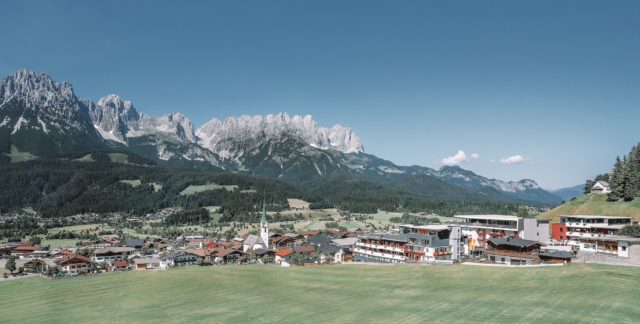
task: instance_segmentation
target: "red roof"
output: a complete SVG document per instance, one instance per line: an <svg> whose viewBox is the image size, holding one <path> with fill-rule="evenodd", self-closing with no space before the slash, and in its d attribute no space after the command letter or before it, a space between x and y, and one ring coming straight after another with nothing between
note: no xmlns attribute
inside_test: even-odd
<svg viewBox="0 0 640 324"><path fill-rule="evenodd" d="M88 257L76 254L71 254L63 257L57 262L60 264L70 263L77 262L86 263L90 263L90 259Z"/></svg>
<svg viewBox="0 0 640 324"><path fill-rule="evenodd" d="M303 235L313 236L317 235L321 232L318 230L308 230L302 234L305 234Z"/></svg>
<svg viewBox="0 0 640 324"><path fill-rule="evenodd" d="M287 249L283 249L279 250L275 253L276 255L281 257L285 257L293 253L294 253L294 251L290 249L286 248Z"/></svg>
<svg viewBox="0 0 640 324"><path fill-rule="evenodd" d="M118 268L123 268L128 267L128 263L126 261L122 260L119 260L112 263L112 266Z"/></svg>
<svg viewBox="0 0 640 324"><path fill-rule="evenodd" d="M215 242L208 242L205 246L208 248L212 248L217 246L218 244Z"/></svg>
<svg viewBox="0 0 640 324"><path fill-rule="evenodd" d="M32 252L36 250L37 248L34 246L19 246L15 248L15 251L20 252Z"/></svg>

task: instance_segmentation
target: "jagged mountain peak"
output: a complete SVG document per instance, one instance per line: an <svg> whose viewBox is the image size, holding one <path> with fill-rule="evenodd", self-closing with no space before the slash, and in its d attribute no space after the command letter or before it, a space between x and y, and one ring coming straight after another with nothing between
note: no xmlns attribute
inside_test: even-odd
<svg viewBox="0 0 640 324"><path fill-rule="evenodd" d="M18 71L13 75L0 80L0 104L4 103L12 98L17 98L22 100L30 107L38 106L41 107L52 107L57 108L63 105L75 104L77 101L71 84L64 82L55 82L49 75L45 73L23 69Z"/></svg>
<svg viewBox="0 0 640 324"><path fill-rule="evenodd" d="M351 128L336 125L331 128L319 127L311 115L302 116L296 115L291 117L286 113L262 115L244 115L236 117L228 117L223 120L213 119L198 129L195 134L200 139L199 143L213 152L220 153L224 156L229 156L228 142L244 142L269 139L276 139L284 135L295 135L312 147L325 150L331 149L345 153L356 153L363 152L364 148L361 141Z"/></svg>

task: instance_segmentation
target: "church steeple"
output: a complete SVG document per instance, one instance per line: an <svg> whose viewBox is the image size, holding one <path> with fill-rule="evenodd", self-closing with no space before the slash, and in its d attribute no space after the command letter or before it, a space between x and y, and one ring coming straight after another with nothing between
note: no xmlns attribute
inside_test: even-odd
<svg viewBox="0 0 640 324"><path fill-rule="evenodd" d="M267 219L265 199L263 197L262 210L261 223L266 223L267 221Z"/></svg>
<svg viewBox="0 0 640 324"><path fill-rule="evenodd" d="M265 247L268 249L270 248L269 243L269 231L267 219L266 208L265 198L263 198L262 214L260 224L260 237Z"/></svg>

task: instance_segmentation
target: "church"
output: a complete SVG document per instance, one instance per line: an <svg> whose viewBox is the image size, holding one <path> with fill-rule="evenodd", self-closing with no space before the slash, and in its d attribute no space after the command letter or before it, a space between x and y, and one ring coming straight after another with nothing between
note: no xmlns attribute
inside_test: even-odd
<svg viewBox="0 0 640 324"><path fill-rule="evenodd" d="M247 252L249 250L265 249L269 249L269 230L268 226L266 210L266 205L263 199L263 207L261 219L260 224L260 231L259 236L250 234L246 238L243 243L243 252Z"/></svg>

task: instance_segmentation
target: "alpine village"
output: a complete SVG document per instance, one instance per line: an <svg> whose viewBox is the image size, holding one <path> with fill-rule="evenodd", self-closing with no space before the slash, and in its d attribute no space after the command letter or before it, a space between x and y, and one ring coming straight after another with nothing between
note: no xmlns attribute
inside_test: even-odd
<svg viewBox="0 0 640 324"><path fill-rule="evenodd" d="M210 272L220 268L293 269L357 267L356 272L387 265L389 277L412 266L443 267L450 269L488 267L507 274L515 268L574 268L580 274L580 264L640 266L640 152L640 146L634 147L628 155L615 160L612 169L567 192L548 192L529 179L513 182L490 179L453 165L434 169L418 166L402 166L366 153L360 139L350 128L338 125L328 128L321 127L309 116L274 115L230 117L222 121L214 119L198 129L181 113L155 117L139 112L131 102L110 94L95 102L77 97L70 83L57 82L45 73L21 70L0 80L0 282L37 277L56 281L91 280L121 272L169 272L178 277L197 267Z"/></svg>

